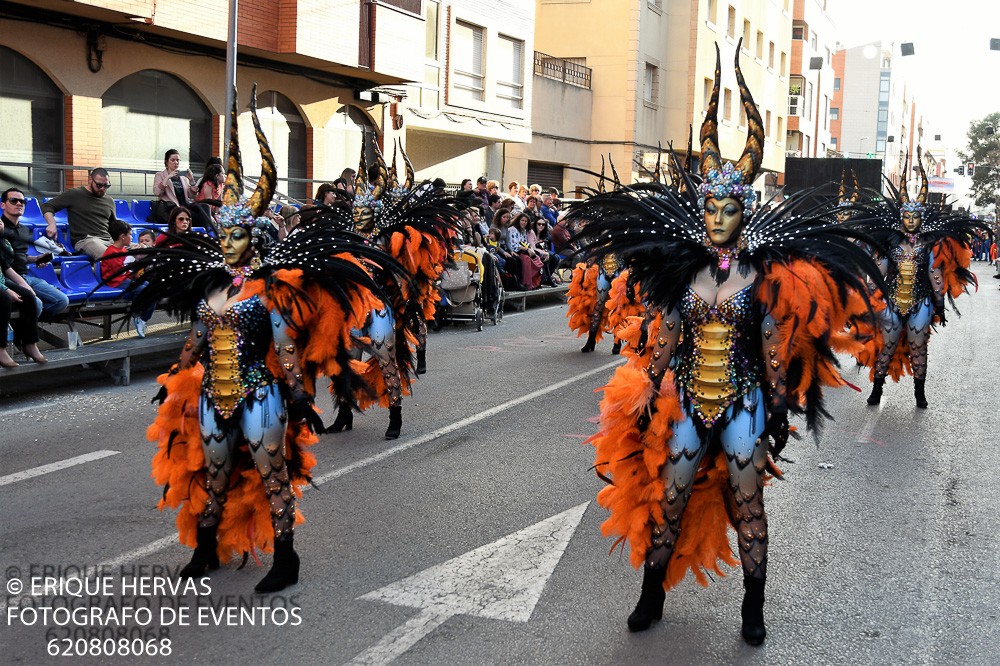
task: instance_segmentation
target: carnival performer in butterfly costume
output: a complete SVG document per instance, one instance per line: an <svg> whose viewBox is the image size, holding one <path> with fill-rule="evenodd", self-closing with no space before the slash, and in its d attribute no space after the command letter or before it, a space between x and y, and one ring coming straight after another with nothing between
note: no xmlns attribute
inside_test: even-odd
<svg viewBox="0 0 1000 666"><path fill-rule="evenodd" d="M159 446L152 465L153 478L164 487L160 508L176 508L180 542L195 548L191 562L180 571L181 577L201 577L235 555L274 549L273 566L255 588L259 592L274 592L298 581L299 559L293 547L294 529L303 520L296 503L316 461L307 448L317 441L313 431L322 432L322 423L313 408L314 378L322 373L346 396L366 386L350 365L350 330L363 324L356 317L378 306L382 297L367 264L406 276L394 261L355 233L317 224L305 225L268 249L265 213L276 183L275 164L256 115L256 87L251 100L251 111L262 158L262 175L250 200L244 199L236 104L234 99L227 174L219 220L219 239L199 234L172 235L169 247L130 250L134 313L165 298L168 310L186 316L193 311L193 326L178 363L159 379L161 407L146 435Z"/></svg>
<svg viewBox="0 0 1000 666"><path fill-rule="evenodd" d="M969 269L971 258L970 236L978 228L990 231L988 226L970 219L964 215L947 213L927 204L928 183L922 162L922 153L918 146L918 169L922 183L914 201L910 201L905 182L899 190L887 182L890 191L877 208L878 216L866 229L889 253L879 255L878 261L888 289L881 298L884 306L879 315L876 335L857 357L861 364L869 367L873 388L867 402L872 406L880 403L887 375L897 382L904 374L913 374L916 407L924 409L928 406L925 390L929 341L933 324L946 325L946 298L954 305L954 299L967 291L969 284L978 287L976 277Z"/></svg>
<svg viewBox="0 0 1000 666"><path fill-rule="evenodd" d="M618 252L640 286L650 313L644 322L637 317L624 337L635 351L604 388L600 430L590 441L596 448L596 471L607 483L597 501L611 512L601 531L629 543L633 566L644 565L642 593L627 625L631 631L643 631L662 616L666 590L679 582L690 568L700 583L706 584L705 570L721 573L719 562L735 565L728 541L727 526L735 528L745 590L742 611L742 637L753 646L762 643L766 634L763 612L768 536L763 490L768 473L779 474L772 460L785 446L789 432L788 413L804 413L811 428L824 416L821 387L846 385L836 369L835 351L853 351L859 344L844 330L850 319L868 314L864 275L879 276L876 265L852 240L853 229L832 222L836 201L828 196L821 205L809 203L811 192L756 211L753 182L761 163L764 137L760 115L740 72L737 45L736 76L749 129L745 150L736 165L721 160L717 136L717 111L720 80L718 53L714 88L700 135L702 184L698 184L679 169L684 187L643 184L591 197L570 213L592 221L580 234L583 252L596 259Z"/></svg>
<svg viewBox="0 0 1000 666"><path fill-rule="evenodd" d="M607 306L613 290L613 283L619 276L622 269L620 257L613 254L607 254L598 262L580 262L574 267L567 296L567 316L570 328L577 332L578 337L587 334L587 341L581 349L583 353L593 352L605 333L613 331L615 327L610 320L614 316L616 323L623 320L623 313L615 313ZM604 159L602 155L602 167L597 192L602 193L606 191L605 184ZM620 179L613 162L611 162L615 191L621 187ZM620 352L620 342L615 340L612 349L613 355ZM623 281L619 286L619 290L625 290L626 286ZM592 220L582 220L580 224L587 224Z"/></svg>
<svg viewBox="0 0 1000 666"><path fill-rule="evenodd" d="M369 313L363 330L356 331L356 336L370 356L360 369L369 388L353 396L336 395L339 405L337 416L330 429L334 432L353 429L353 404L363 411L376 403L389 409L389 423L385 436L388 440L398 438L402 427L402 397L409 394L414 367L413 358L416 349L416 374L426 373L426 320L433 319L439 294L435 286L449 254L449 239L458 215L447 198L429 187L413 188L414 173L409 160L403 151L406 177L401 187L397 182L395 152L391 171L387 168L381 153L375 143L376 162L369 171L363 145L356 179L353 206L353 224L356 231L366 237L371 244L381 248L405 268L406 280L397 280L393 273L380 273L374 277L388 297Z"/></svg>

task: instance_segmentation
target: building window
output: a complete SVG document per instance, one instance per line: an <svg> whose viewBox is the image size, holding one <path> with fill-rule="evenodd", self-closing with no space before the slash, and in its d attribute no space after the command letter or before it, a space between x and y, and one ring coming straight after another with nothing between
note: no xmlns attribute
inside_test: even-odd
<svg viewBox="0 0 1000 666"><path fill-rule="evenodd" d="M503 105L516 109L523 109L524 67L524 41L501 35L497 41L497 47L496 60L501 68L497 82L497 97Z"/></svg>
<svg viewBox="0 0 1000 666"><path fill-rule="evenodd" d="M888 122L888 109L880 109L878 112L878 122Z"/></svg>
<svg viewBox="0 0 1000 666"><path fill-rule="evenodd" d="M757 31L756 56L758 60L763 60L764 36L762 31Z"/></svg>
<svg viewBox="0 0 1000 666"><path fill-rule="evenodd" d="M456 100L475 101L484 101L484 70L483 65L484 29L461 21L456 21L453 34L452 57L452 62L456 64L453 70L453 87Z"/></svg>
<svg viewBox="0 0 1000 666"><path fill-rule="evenodd" d="M741 101L738 105L740 113L739 126L742 127L747 127L747 118L746 111Z"/></svg>
<svg viewBox="0 0 1000 666"><path fill-rule="evenodd" d="M769 42L769 46L768 67L773 69L775 64L775 45L773 42Z"/></svg>
<svg viewBox="0 0 1000 666"><path fill-rule="evenodd" d="M832 64L832 56L831 52L829 48L825 48L826 56L826 63L828 64Z"/></svg>
<svg viewBox="0 0 1000 666"><path fill-rule="evenodd" d="M212 155L212 114L198 95L183 81L169 73L147 69L126 76L107 89L102 97L102 113L96 120L103 129L103 165L150 170L161 168L164 150L178 148L184 161L196 169ZM271 143L280 175L305 177L304 163L300 173L290 173L289 163L281 161L290 154L281 140L288 136L288 127L278 139L268 123L274 105L272 92L259 95L260 117ZM146 186L143 174L124 174L115 182L116 196L129 192L144 192ZM242 117L239 134L257 149L252 127L245 135ZM297 116L294 105L283 97L285 104L279 109ZM300 194L287 188L287 181L282 181L280 190L298 198ZM14 87L5 74L3 87L6 92ZM299 117L297 128L301 128L301 138L305 138L305 127ZM243 145L243 155L253 154L247 145ZM0 101L0 108L11 109ZM9 111L3 119L9 122Z"/></svg>
<svg viewBox="0 0 1000 666"><path fill-rule="evenodd" d="M703 82L703 112L707 112L708 107L711 99L711 95L714 85L714 80L706 77Z"/></svg>
<svg viewBox="0 0 1000 666"><path fill-rule="evenodd" d="M731 89L725 88L723 97L724 101L723 116L724 121L731 121L732 113L732 94Z"/></svg>
<svg viewBox="0 0 1000 666"><path fill-rule="evenodd" d="M64 164L64 97L61 91L43 70L19 53L0 45L0 69L3 73L3 84L0 88L0 108L2 112L4 131L0 131L0 153L4 160L34 164L35 168L4 166L4 170L23 181L30 181L30 185L36 192L57 193L65 187L61 170L41 167L45 164ZM189 127L170 127L170 141L191 136ZM163 154L154 152L160 146L154 146L143 158L159 159ZM164 101L173 105L176 101L174 97L165 97ZM178 89L167 90L169 95L177 95ZM161 168L162 161L154 164L157 169ZM195 167L200 166L196 161L189 160ZM184 112L195 110L190 105ZM5 182L4 189L13 183ZM153 114L159 111L154 105ZM199 148L209 147L201 144Z"/></svg>
<svg viewBox="0 0 1000 666"><path fill-rule="evenodd" d="M831 107L830 110L830 119L834 121L840 120L839 119L839 108L837 107Z"/></svg>
<svg viewBox="0 0 1000 666"><path fill-rule="evenodd" d="M810 45L813 51L818 51L818 38L814 31L812 31L810 39Z"/></svg>
<svg viewBox="0 0 1000 666"><path fill-rule="evenodd" d="M830 140L831 142L831 147L835 150L837 149L838 145L838 138L834 136L832 136Z"/></svg>
<svg viewBox="0 0 1000 666"><path fill-rule="evenodd" d="M658 100L658 71L657 67L647 62L645 66L643 86L643 101L648 104L655 105Z"/></svg>
<svg viewBox="0 0 1000 666"><path fill-rule="evenodd" d="M884 153L886 149L886 141L883 139L878 139L876 142L876 152L880 153Z"/></svg>
<svg viewBox="0 0 1000 666"><path fill-rule="evenodd" d="M765 113L765 122L764 127L765 137L770 137L771 121L771 111L767 110Z"/></svg>
<svg viewBox="0 0 1000 666"><path fill-rule="evenodd" d="M793 26L792 31L792 39L800 41L804 39L804 26Z"/></svg>
<svg viewBox="0 0 1000 666"><path fill-rule="evenodd" d="M750 21L745 19L743 23L743 27L742 48L749 52L751 45L751 28Z"/></svg>
<svg viewBox="0 0 1000 666"><path fill-rule="evenodd" d="M777 119L776 134L779 143L784 135L784 119L779 115Z"/></svg>
<svg viewBox="0 0 1000 666"><path fill-rule="evenodd" d="M647 3L650 7L660 11L662 10L662 0L647 0Z"/></svg>
<svg viewBox="0 0 1000 666"><path fill-rule="evenodd" d="M841 90L841 78L839 77L835 77L833 87L834 91L838 91Z"/></svg>
<svg viewBox="0 0 1000 666"><path fill-rule="evenodd" d="M823 108L824 119L823 120L823 129L826 130L829 128L829 100L828 96L824 95L823 98L824 105Z"/></svg>
<svg viewBox="0 0 1000 666"><path fill-rule="evenodd" d="M425 56L431 60L438 60L438 30L439 2L436 0L429 0L426 7L425 24Z"/></svg>
<svg viewBox="0 0 1000 666"><path fill-rule="evenodd" d="M730 38L735 38L736 11L734 7L730 5L728 9L728 18L727 33Z"/></svg>
<svg viewBox="0 0 1000 666"><path fill-rule="evenodd" d="M421 15L421 0L379 0L387 5L412 13L418 16Z"/></svg>
<svg viewBox="0 0 1000 666"><path fill-rule="evenodd" d="M708 5L707 19L710 23L717 24L718 22L718 13L717 0L709 0Z"/></svg>
<svg viewBox="0 0 1000 666"><path fill-rule="evenodd" d="M780 59L780 76L787 76L787 71L786 67L787 63L787 55L785 52L781 52Z"/></svg>

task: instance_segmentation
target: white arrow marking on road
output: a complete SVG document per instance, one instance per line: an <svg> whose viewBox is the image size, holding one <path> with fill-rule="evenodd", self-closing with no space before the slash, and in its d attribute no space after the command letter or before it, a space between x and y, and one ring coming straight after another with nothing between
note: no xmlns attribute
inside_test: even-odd
<svg viewBox="0 0 1000 666"><path fill-rule="evenodd" d="M562 556L590 502L586 502L503 538L362 596L362 600L377 601L421 609L420 613L382 638L378 643L355 657L350 664L388 664L452 616L460 614L518 622L528 622L548 580Z"/></svg>

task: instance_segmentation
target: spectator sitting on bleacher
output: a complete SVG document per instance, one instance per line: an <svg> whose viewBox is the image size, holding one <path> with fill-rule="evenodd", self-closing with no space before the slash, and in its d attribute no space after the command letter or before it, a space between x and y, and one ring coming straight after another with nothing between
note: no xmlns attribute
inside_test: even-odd
<svg viewBox="0 0 1000 666"><path fill-rule="evenodd" d="M124 254L131 246L131 226L127 223L116 219L109 226L109 230L115 240L102 257L100 265L101 278L108 286L127 290L131 281L128 272L121 272L125 266L134 261L135 257ZM133 317L132 322L138 336L144 339L147 331L147 323L155 310L155 303L152 307L137 316ZM176 210L183 208L179 206Z"/></svg>
<svg viewBox="0 0 1000 666"><path fill-rule="evenodd" d="M187 207L179 206L172 209L168 219L167 228L167 232L159 234L153 244L159 247L180 247L181 244L176 240L170 238L167 233L178 235L187 233L191 230L192 224L192 213Z"/></svg>
<svg viewBox="0 0 1000 666"><path fill-rule="evenodd" d="M560 260L560 265L566 264L568 259L578 249L571 243L571 239L576 230L574 224L563 215L552 229L550 234L554 251Z"/></svg>
<svg viewBox="0 0 1000 666"><path fill-rule="evenodd" d="M155 235L153 231L148 229L145 229L138 234L138 246L146 248L153 247L155 243Z"/></svg>
<svg viewBox="0 0 1000 666"><path fill-rule="evenodd" d="M115 219L115 205L113 199L104 196L111 185L107 169L99 167L90 172L87 185L67 190L44 203L40 207L47 224L45 235L54 240L57 235L57 226L54 214L64 209L68 211L68 224L71 242L76 252L86 254L96 261L113 242L108 232L108 224Z"/></svg>
<svg viewBox="0 0 1000 666"><path fill-rule="evenodd" d="M33 241L33 230L21 224L20 219L25 209L25 195L15 188L11 188L2 193L2 235L11 245L14 255L12 267L26 282L34 292L37 303L40 320L49 321L67 309L69 302L67 296L55 286L29 273L28 268L30 263L42 268L53 260L53 254L49 252L38 255L28 255L28 249ZM20 332L15 325L15 341L21 340Z"/></svg>
<svg viewBox="0 0 1000 666"><path fill-rule="evenodd" d="M26 356L38 363L45 363L46 359L37 348L38 335L37 326L37 301L34 293L30 286L12 267L14 252L9 242L0 236L0 332L0 367L9 368L18 366L6 350L8 326L10 322L12 309L16 307L19 312L19 334L21 338L22 348Z"/></svg>
<svg viewBox="0 0 1000 666"><path fill-rule="evenodd" d="M159 199L154 205L152 213L153 221L160 223L168 217L170 209L176 206L185 206L197 196L198 192L193 174L189 169L183 174L179 172L181 161L178 151L173 148L165 152L164 159L165 169L154 176L153 193Z"/></svg>
<svg viewBox="0 0 1000 666"><path fill-rule="evenodd" d="M197 185L197 194L195 198L195 207L200 209L206 217L201 226L208 227L218 214L218 207L207 202L221 200L222 191L225 179L225 171L221 165L212 164L206 168L206 171Z"/></svg>

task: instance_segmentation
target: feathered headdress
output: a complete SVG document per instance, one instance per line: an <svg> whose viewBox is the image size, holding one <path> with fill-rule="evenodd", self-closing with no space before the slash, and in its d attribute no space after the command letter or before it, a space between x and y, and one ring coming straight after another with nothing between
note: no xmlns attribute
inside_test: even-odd
<svg viewBox="0 0 1000 666"><path fill-rule="evenodd" d="M860 197L860 188L856 173L845 163L842 168L841 178L838 193L838 207L848 207L858 202ZM849 178L851 182L848 182Z"/></svg>
<svg viewBox="0 0 1000 666"><path fill-rule="evenodd" d="M901 206L901 212L918 212L923 213L926 209L926 203L928 191L928 180L922 162L922 149L918 144L917 155L917 166L921 179L921 185L915 201L910 201L907 190L906 183L908 179L908 154L904 167L904 172L899 190L899 199Z"/></svg>
<svg viewBox="0 0 1000 666"><path fill-rule="evenodd" d="M354 206L356 219L359 223L359 231L366 234L376 235L378 230L373 227L378 213L384 205L383 198L389 190L389 173L383 157L378 147L377 138L373 136L373 141L379 173L373 183L369 181L368 170L365 154L365 139L362 140L358 171L355 178Z"/></svg>
<svg viewBox="0 0 1000 666"><path fill-rule="evenodd" d="M760 114L745 81L739 64L741 39L736 48L735 69L742 104L747 117L748 135L743 154L735 165L730 162L723 163L718 144L718 121L717 116L721 69L721 56L716 43L717 57L714 84L705 118L700 131L702 183L699 187L699 203L703 208L705 199L710 198L720 199L730 197L741 199L745 213L751 210L756 199L753 183L762 162L764 134Z"/></svg>
<svg viewBox="0 0 1000 666"><path fill-rule="evenodd" d="M238 110L237 101L238 95L234 94L232 107L230 111L231 127L229 143L228 169L222 195L222 205L219 211L219 226L224 229L241 226L251 230L256 237L263 233L269 223L263 216L271 201L277 181L277 174L274 158L260 124L257 113L256 96L256 83L251 92L250 108L252 120L259 149L261 153L261 174L254 192L248 200L243 195L243 169L238 134Z"/></svg>

